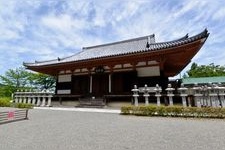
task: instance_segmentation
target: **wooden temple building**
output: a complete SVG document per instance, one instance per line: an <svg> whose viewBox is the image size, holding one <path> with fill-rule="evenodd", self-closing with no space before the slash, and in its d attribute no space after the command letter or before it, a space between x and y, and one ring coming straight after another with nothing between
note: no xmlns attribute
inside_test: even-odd
<svg viewBox="0 0 225 150"><path fill-rule="evenodd" d="M36 61L33 63L24 63L24 66L28 69L38 72L51 75L57 77L56 89L55 96L61 100L69 99L73 106L80 101L77 100L85 99L94 100L98 99L113 98L107 102L115 101L119 102L129 97L129 104L131 100L129 96L132 95L131 90L135 84L136 86L143 87L145 83L149 86L154 86L158 83L164 90L168 83L168 78L179 74L183 68L187 66L195 55L201 48L209 35L208 31L206 30L194 36L189 37L188 34L183 37L176 40L159 43L155 42L155 34L151 35L127 40L106 44L88 47L83 47L83 50L74 55L64 58L59 58L54 60L44 61Z"/></svg>

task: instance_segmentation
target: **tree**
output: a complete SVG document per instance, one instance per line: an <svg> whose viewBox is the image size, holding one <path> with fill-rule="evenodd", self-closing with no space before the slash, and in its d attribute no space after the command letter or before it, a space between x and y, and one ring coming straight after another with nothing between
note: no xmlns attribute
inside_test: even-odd
<svg viewBox="0 0 225 150"><path fill-rule="evenodd" d="M0 79L1 83L5 86L2 86L2 89L7 93L4 93L8 96L10 95L8 94L15 92L17 88L18 89L21 89L26 87L26 85L28 85L29 72L28 72L22 67L16 69L15 70L11 69L7 70L4 76L2 75L0 75Z"/></svg>
<svg viewBox="0 0 225 150"><path fill-rule="evenodd" d="M225 68L224 66L216 65L213 63L212 63L208 65L198 65L197 63L193 63L191 66L191 69L187 71L188 78L189 77L206 77L221 76L225 76Z"/></svg>
<svg viewBox="0 0 225 150"><path fill-rule="evenodd" d="M53 90L55 86L56 80L53 76L45 75L47 74L38 73L34 73L32 74L31 74L29 78L30 82L30 83L33 87L38 88L41 90Z"/></svg>
<svg viewBox="0 0 225 150"><path fill-rule="evenodd" d="M41 90L46 89L53 89L55 85L55 78L48 75L37 73L33 73L25 70L25 68L21 67L20 68L14 69L10 69L4 73L6 74L4 75L0 75L0 83L3 85L0 87L1 93L0 91L0 96L9 96L17 90L20 89L30 89L37 88Z"/></svg>

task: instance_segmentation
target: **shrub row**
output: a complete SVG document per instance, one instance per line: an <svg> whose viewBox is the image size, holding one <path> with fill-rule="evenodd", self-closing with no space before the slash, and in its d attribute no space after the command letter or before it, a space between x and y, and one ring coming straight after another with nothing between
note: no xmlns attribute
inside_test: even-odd
<svg viewBox="0 0 225 150"><path fill-rule="evenodd" d="M33 108L33 105L32 104L22 103L16 103L15 102L14 107L18 108L22 108L31 109Z"/></svg>
<svg viewBox="0 0 225 150"><path fill-rule="evenodd" d="M11 106L10 99L11 98L5 97L0 97L0 107L10 107Z"/></svg>
<svg viewBox="0 0 225 150"><path fill-rule="evenodd" d="M173 117L188 117L207 118L225 118L225 108L217 108L207 107L203 108L191 107L173 106L156 106L150 105L148 106L125 106L121 107L121 114L125 115L129 115L148 116L161 116L168 117L166 116Z"/></svg>
<svg viewBox="0 0 225 150"><path fill-rule="evenodd" d="M25 108L29 109L33 108L33 105L32 104L20 103L12 103L10 102L10 98L6 97L0 97L0 107L12 107L21 108Z"/></svg>

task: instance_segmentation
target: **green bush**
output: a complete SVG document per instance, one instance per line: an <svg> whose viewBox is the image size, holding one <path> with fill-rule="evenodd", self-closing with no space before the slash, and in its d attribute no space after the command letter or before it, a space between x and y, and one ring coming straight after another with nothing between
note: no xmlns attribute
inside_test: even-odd
<svg viewBox="0 0 225 150"><path fill-rule="evenodd" d="M11 98L5 97L0 97L0 107L10 107L11 106L10 99Z"/></svg>
<svg viewBox="0 0 225 150"><path fill-rule="evenodd" d="M9 97L0 97L0 107L8 107L23 108L29 109L33 108L33 105L32 104L22 103L13 103L9 102L11 101L11 98Z"/></svg>
<svg viewBox="0 0 225 150"><path fill-rule="evenodd" d="M129 111L131 111L133 106L125 106L123 107L122 105L121 110L122 113L123 111L123 115L130 114L131 112Z"/></svg>
<svg viewBox="0 0 225 150"><path fill-rule="evenodd" d="M180 117L189 117L208 118L225 118L225 108L217 108L207 107L203 108L191 107L173 106L160 106L151 105L147 106L123 106L121 109L121 114L129 115L148 116L161 116Z"/></svg>
<svg viewBox="0 0 225 150"><path fill-rule="evenodd" d="M23 108L32 109L33 107L33 105L32 104L22 103L16 103L15 102L14 107L19 108Z"/></svg>

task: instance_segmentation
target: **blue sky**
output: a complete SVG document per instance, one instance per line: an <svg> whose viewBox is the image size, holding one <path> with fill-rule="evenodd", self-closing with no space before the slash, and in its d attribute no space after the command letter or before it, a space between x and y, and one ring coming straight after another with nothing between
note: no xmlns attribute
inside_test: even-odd
<svg viewBox="0 0 225 150"><path fill-rule="evenodd" d="M211 0L92 0L24 0L0 0L0 74L4 74L6 70L15 68L21 66L23 62L33 62L36 60L45 60L68 56L80 51L85 46L90 46L152 34L154 33L156 37L156 41L159 42L176 39L183 36L188 32L190 36L201 32L206 28L210 31L210 36L205 44L197 55L193 58L192 62L196 62L199 64L206 64L213 63L221 65L225 65L225 11L224 0L219 0L215 1ZM190 65L184 69L189 69Z"/></svg>

